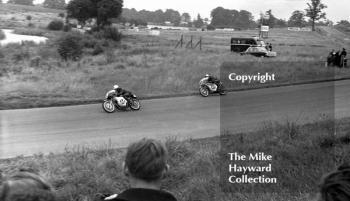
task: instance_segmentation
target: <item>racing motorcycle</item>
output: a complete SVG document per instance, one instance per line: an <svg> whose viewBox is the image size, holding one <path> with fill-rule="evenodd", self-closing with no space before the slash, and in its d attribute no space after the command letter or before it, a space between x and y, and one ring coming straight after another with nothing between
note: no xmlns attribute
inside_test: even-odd
<svg viewBox="0 0 350 201"><path fill-rule="evenodd" d="M116 96L112 94L107 93L106 96L106 97L102 105L103 110L108 113L112 113L116 111L117 110L125 111L129 108L132 110L140 110L141 106L140 102L136 95L132 94L129 96Z"/></svg>
<svg viewBox="0 0 350 201"><path fill-rule="evenodd" d="M226 95L226 92L222 83L223 82L213 83L212 83L201 80L199 83L199 90L200 94L204 97L208 97L210 94L214 94L217 93L221 95Z"/></svg>

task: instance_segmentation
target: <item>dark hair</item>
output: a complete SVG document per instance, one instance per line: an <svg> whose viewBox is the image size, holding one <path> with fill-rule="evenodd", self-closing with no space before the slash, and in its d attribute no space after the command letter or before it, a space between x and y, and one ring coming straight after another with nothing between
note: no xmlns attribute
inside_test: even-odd
<svg viewBox="0 0 350 201"><path fill-rule="evenodd" d="M50 185L44 178L37 174L33 172L21 171L5 179L4 183L0 187L0 200L3 201L55 201L55 197L53 192L50 190L52 189Z"/></svg>
<svg viewBox="0 0 350 201"><path fill-rule="evenodd" d="M126 167L128 168L129 172L133 177L144 180L149 182L154 181L161 179L166 168L167 164L167 150L164 145L160 142L152 139L145 139L144 139L132 144L128 147L125 162Z"/></svg>
<svg viewBox="0 0 350 201"><path fill-rule="evenodd" d="M323 201L349 201L350 199L350 166L348 165L342 165L335 171L330 173L324 177L320 186L321 196Z"/></svg>

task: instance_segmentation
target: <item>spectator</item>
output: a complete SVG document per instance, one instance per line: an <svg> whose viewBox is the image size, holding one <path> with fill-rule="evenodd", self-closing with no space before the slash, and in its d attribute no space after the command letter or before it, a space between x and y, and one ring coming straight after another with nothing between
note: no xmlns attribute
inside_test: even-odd
<svg viewBox="0 0 350 201"><path fill-rule="evenodd" d="M346 67L347 65L347 57L346 59L347 54L346 50L344 47L341 53L342 61L342 67Z"/></svg>
<svg viewBox="0 0 350 201"><path fill-rule="evenodd" d="M127 150L126 157L124 164L124 173L128 178L131 188L125 191L118 195L115 195L105 198L105 200L122 201L176 201L175 197L167 191L161 190L161 182L163 178L169 167L167 163L167 151L164 145L160 142L155 140L149 139L143 139L139 141L130 145Z"/></svg>
<svg viewBox="0 0 350 201"><path fill-rule="evenodd" d="M327 58L327 64L328 66L333 65L335 65L335 57L336 53L334 49L332 49L332 50L329 54Z"/></svg>
<svg viewBox="0 0 350 201"><path fill-rule="evenodd" d="M341 54L341 56L344 56L344 59L347 55L347 53L345 48L343 48Z"/></svg>
<svg viewBox="0 0 350 201"><path fill-rule="evenodd" d="M51 187L49 183L43 178L39 175L33 172L27 171L21 171L17 173L5 179L5 180L0 187L0 200L3 201L55 201L56 199Z"/></svg>
<svg viewBox="0 0 350 201"><path fill-rule="evenodd" d="M341 165L336 171L332 172L323 178L322 182L320 186L320 201L349 201L350 199L350 166L348 165Z"/></svg>
<svg viewBox="0 0 350 201"><path fill-rule="evenodd" d="M337 51L335 55L335 59L334 64L339 67L341 66L341 55L340 51L341 50Z"/></svg>
<svg viewBox="0 0 350 201"><path fill-rule="evenodd" d="M268 52L269 50L269 43L266 43L266 47L265 47Z"/></svg>

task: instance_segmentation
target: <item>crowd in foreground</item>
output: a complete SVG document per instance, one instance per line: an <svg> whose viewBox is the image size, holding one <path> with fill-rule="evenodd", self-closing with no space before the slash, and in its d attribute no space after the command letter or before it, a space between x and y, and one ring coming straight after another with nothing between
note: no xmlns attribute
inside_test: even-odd
<svg viewBox="0 0 350 201"><path fill-rule="evenodd" d="M171 193L161 189L161 182L169 169L169 165L167 164L168 156L167 150L163 143L152 139L143 139L132 144L128 147L123 167L124 174L128 179L130 188L119 194L109 195L100 195L101 200L122 201L175 201L177 200ZM14 174L6 176L2 179L0 189L0 201L57 201L54 190L50 183L44 178L35 172L28 170L22 170ZM342 165L336 170L324 176L319 187L319 196L316 201L350 201L350 165Z"/></svg>

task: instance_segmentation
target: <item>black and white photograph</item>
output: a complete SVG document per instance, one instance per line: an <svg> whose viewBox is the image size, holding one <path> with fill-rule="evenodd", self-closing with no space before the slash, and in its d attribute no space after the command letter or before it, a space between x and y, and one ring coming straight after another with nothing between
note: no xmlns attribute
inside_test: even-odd
<svg viewBox="0 0 350 201"><path fill-rule="evenodd" d="M350 48L350 0L216 0L212 1L184 0L171 1L166 0L0 0L0 201L350 201L350 65L347 52Z"/></svg>

